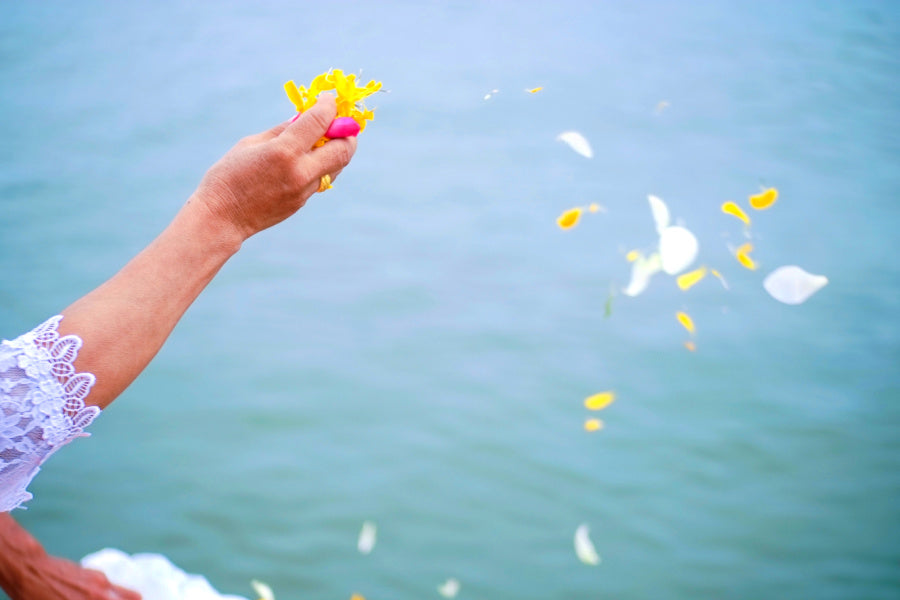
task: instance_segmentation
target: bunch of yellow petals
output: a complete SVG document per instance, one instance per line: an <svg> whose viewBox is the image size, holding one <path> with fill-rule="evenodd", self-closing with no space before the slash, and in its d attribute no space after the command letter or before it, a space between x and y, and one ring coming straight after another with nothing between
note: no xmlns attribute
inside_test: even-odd
<svg viewBox="0 0 900 600"><path fill-rule="evenodd" d="M325 91L333 91L336 97L337 117L352 117L360 127L360 131L364 130L367 122L374 119L374 112L365 107L364 99L382 88L382 83L373 80L361 87L356 83L356 74L345 75L341 69L333 69L314 78L308 87L298 86L292 81L286 82L284 86L286 93L298 112L304 112L314 105L319 94ZM320 146L325 143L326 139L322 138L315 145Z"/></svg>

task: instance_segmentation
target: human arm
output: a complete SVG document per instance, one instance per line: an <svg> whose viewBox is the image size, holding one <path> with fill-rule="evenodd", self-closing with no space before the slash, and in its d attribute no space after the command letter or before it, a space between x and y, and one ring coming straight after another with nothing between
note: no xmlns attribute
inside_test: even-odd
<svg viewBox="0 0 900 600"><path fill-rule="evenodd" d="M78 372L91 372L97 379L85 403L105 408L133 381L157 353L184 312L247 238L292 216L318 188L321 175L329 174L334 178L348 164L356 148L356 137L336 139L312 150L336 114L334 97L324 93L316 104L296 120L242 140L208 171L201 184L165 230L112 278L65 309L59 327L59 335L74 334L84 341L74 364Z"/></svg>
<svg viewBox="0 0 900 600"><path fill-rule="evenodd" d="M140 594L112 584L102 572L83 568L74 562L48 555L39 542L24 529L8 513L0 513L0 587L14 600L140 600Z"/></svg>

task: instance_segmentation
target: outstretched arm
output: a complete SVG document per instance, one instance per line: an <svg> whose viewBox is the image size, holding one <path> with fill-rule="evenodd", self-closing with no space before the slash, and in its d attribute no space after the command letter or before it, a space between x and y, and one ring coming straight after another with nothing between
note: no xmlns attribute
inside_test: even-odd
<svg viewBox="0 0 900 600"><path fill-rule="evenodd" d="M148 246L112 278L64 310L58 333L77 335L84 341L74 365L77 371L93 373L97 380L85 403L105 408L134 380L156 354L182 315L224 264L249 237L293 215L319 187L320 178L328 173L333 179L348 164L356 148L356 138L335 139L316 149L312 146L323 135L336 114L334 97L323 93L316 105L293 121L242 140L208 171L198 188L176 216L169 226Z"/></svg>

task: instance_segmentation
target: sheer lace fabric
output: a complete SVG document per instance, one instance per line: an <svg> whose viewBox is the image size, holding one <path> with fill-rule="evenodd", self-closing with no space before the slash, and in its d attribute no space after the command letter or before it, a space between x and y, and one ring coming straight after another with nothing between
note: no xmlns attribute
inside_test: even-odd
<svg viewBox="0 0 900 600"><path fill-rule="evenodd" d="M73 363L82 344L81 339L76 335L59 336L57 328L62 316L55 316L29 332L11 341L4 340L0 346L0 513L12 510L33 496L25 489L50 455L74 438L89 435L82 430L101 412L99 408L85 405L84 401L95 381L94 375L87 373L75 373Z"/></svg>

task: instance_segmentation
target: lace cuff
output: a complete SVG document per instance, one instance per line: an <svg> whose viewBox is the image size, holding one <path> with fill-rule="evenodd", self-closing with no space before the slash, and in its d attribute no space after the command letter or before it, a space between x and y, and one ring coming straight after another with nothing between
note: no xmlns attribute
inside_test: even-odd
<svg viewBox="0 0 900 600"><path fill-rule="evenodd" d="M40 465L59 448L75 438L90 435L82 431L101 412L97 406L85 406L84 401L95 381L94 374L76 373L73 364L83 341L76 335L58 336L57 327L63 316L54 316L33 330L11 341L4 340L0 346L0 512L10 511L33 497L26 488L39 470Z"/></svg>

